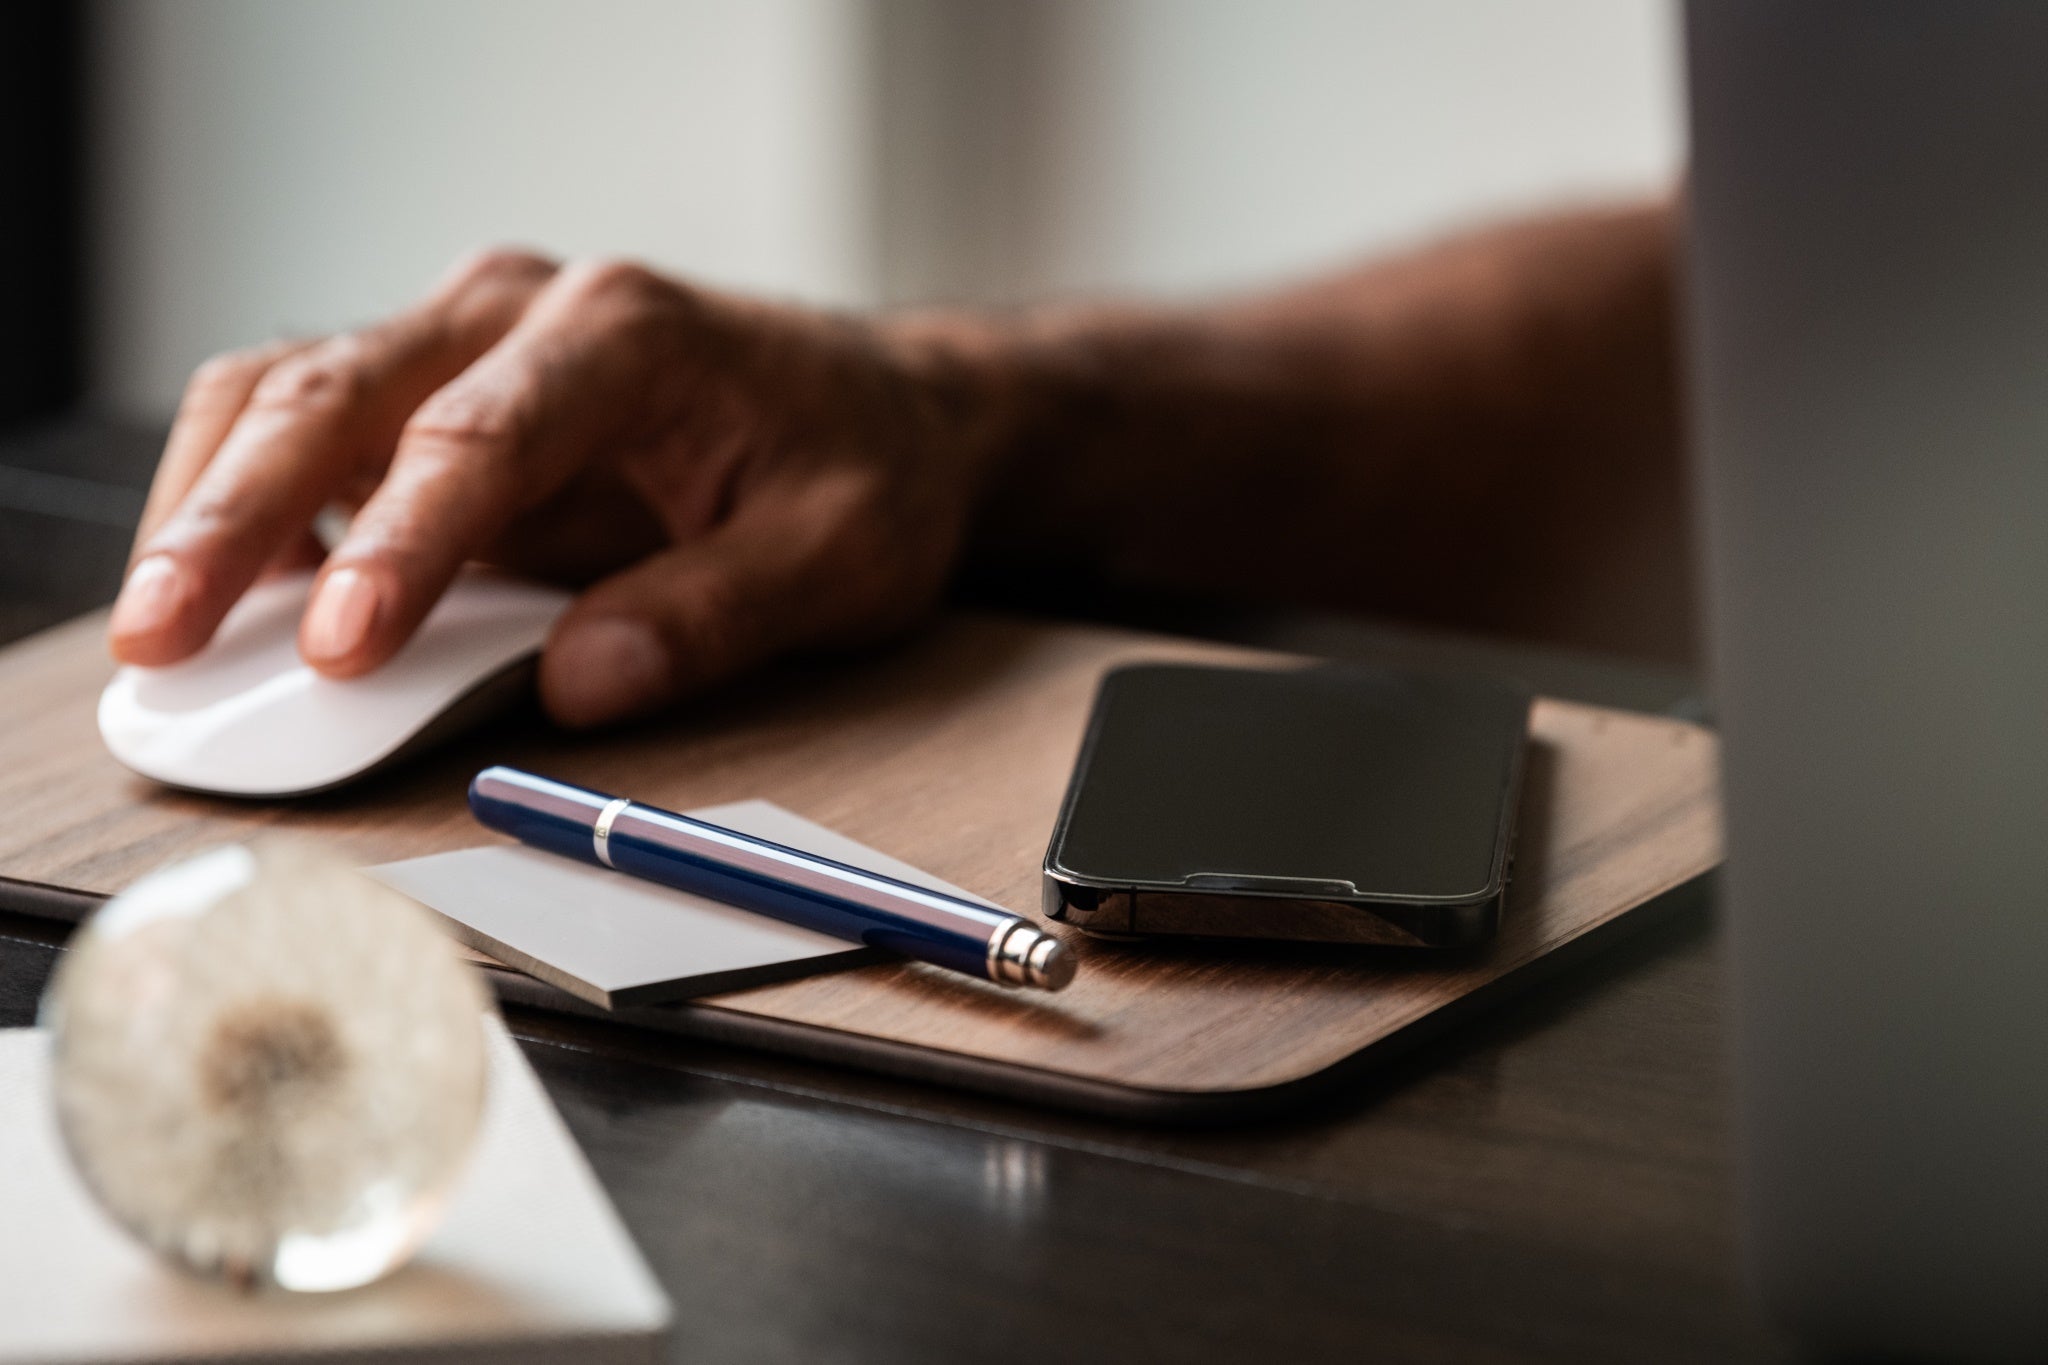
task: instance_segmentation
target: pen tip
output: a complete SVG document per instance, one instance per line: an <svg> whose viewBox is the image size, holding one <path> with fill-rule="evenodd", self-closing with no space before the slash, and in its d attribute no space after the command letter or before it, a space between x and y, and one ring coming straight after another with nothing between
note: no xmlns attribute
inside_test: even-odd
<svg viewBox="0 0 2048 1365"><path fill-rule="evenodd" d="M1045 935L1033 948L1028 959L1027 970L1032 984L1050 991L1062 990L1073 981L1077 973L1078 963L1074 954L1060 940Z"/></svg>

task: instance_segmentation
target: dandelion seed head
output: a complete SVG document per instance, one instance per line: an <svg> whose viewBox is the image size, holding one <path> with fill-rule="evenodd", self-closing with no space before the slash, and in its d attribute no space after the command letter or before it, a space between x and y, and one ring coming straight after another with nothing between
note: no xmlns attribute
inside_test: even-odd
<svg viewBox="0 0 2048 1365"><path fill-rule="evenodd" d="M142 879L83 925L52 984L44 1015L53 1032L54 1103L67 1149L84 1182L115 1220L144 1242L189 1269L242 1282L325 1290L361 1284L401 1264L430 1230L476 1136L486 1072L482 1017L488 1003L479 983L421 908L308 844L272 841L214 850Z"/></svg>

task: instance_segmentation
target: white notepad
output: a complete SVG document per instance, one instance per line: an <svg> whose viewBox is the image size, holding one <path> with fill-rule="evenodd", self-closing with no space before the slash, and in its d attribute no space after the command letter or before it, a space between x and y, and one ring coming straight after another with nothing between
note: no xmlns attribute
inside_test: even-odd
<svg viewBox="0 0 2048 1365"><path fill-rule="evenodd" d="M177 1271L131 1240L90 1200L63 1151L48 1090L48 1034L38 1029L0 1030L0 1355L0 1363L330 1359L384 1362L650 1362L658 1358L670 1307L521 1051L493 1015L487 1028L491 1065L486 1113L475 1150L442 1222L413 1261L378 1283L337 1294L244 1293Z"/></svg>
<svg viewBox="0 0 2048 1365"><path fill-rule="evenodd" d="M576 860L514 844L462 850L373 867L369 874L443 915L462 942L604 1009L671 1001L884 960L875 950ZM695 818L999 909L977 896L766 801L753 800L690 811Z"/></svg>

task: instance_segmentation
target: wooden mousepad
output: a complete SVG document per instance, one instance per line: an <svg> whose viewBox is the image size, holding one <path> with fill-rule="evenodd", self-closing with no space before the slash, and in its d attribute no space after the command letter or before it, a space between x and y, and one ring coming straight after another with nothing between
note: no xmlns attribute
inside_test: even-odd
<svg viewBox="0 0 2048 1365"><path fill-rule="evenodd" d="M0 909L75 919L144 872L191 851L272 828L324 838L363 866L486 842L463 802L469 775L499 761L679 810L762 797L1036 919L1040 862L1099 677L1106 668L1140 659L1286 664L1284 656L1108 629L955 614L898 649L851 662L788 667L686 708L671 720L590 736L567 735L532 719L495 728L344 791L282 804L219 800L166 791L119 768L98 742L93 708L109 673L99 616L85 617L0 651ZM490 970L503 999L1133 1118L1224 1117L1350 1074L1570 945L1584 947L1626 912L1709 870L1720 860L1716 738L1684 722L1543 699L1536 703L1514 882L1497 941L1454 957L1406 949L1257 943L1105 944L1052 925L1082 956L1080 979L1059 995L1016 992L915 963L867 967L610 1015L504 967Z"/></svg>

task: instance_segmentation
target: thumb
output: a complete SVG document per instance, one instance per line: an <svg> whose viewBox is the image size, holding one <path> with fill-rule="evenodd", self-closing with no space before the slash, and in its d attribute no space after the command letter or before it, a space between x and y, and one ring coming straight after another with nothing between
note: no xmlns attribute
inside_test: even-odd
<svg viewBox="0 0 2048 1365"><path fill-rule="evenodd" d="M578 729L640 715L762 663L802 635L812 566L799 538L778 533L772 524L749 525L735 519L701 540L658 553L585 591L555 625L543 653L539 681L542 704L557 722Z"/></svg>

